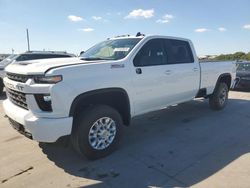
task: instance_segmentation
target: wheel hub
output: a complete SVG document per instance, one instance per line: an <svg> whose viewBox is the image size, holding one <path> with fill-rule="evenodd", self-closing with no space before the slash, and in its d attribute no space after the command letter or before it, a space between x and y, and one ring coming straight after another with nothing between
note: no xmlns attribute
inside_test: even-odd
<svg viewBox="0 0 250 188"><path fill-rule="evenodd" d="M91 126L89 133L89 142L92 148L93 147L94 149L101 150L107 148L113 141L115 137L116 133L116 124L114 120L108 117L104 117L99 119Z"/></svg>
<svg viewBox="0 0 250 188"><path fill-rule="evenodd" d="M223 105L225 103L227 95L227 90L225 89L224 88L221 92L219 99L221 105L222 104Z"/></svg>

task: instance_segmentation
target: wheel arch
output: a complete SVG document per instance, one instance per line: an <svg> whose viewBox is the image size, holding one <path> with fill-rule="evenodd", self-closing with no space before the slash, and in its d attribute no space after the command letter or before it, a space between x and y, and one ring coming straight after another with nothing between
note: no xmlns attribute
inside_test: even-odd
<svg viewBox="0 0 250 188"><path fill-rule="evenodd" d="M231 88L232 78L231 74L229 73L224 73L222 74L221 74L217 80L215 88L219 85L219 83L223 82L227 84L229 90Z"/></svg>
<svg viewBox="0 0 250 188"><path fill-rule="evenodd" d="M120 114L125 125L129 125L130 123L131 118L130 107L130 101L127 93L124 89L120 88L106 88L104 89L99 89L86 92L79 95L74 99L71 105L70 109L69 116L73 117L78 114L77 113L78 111L88 107L92 105L99 104L108 105L112 107L117 110Z"/></svg>

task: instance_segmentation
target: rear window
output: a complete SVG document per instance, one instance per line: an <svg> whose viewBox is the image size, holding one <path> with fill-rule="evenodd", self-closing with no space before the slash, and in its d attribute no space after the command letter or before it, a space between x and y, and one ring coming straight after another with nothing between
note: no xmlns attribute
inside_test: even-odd
<svg viewBox="0 0 250 188"><path fill-rule="evenodd" d="M70 55L62 54L63 55L59 54L23 54L19 56L16 60L17 61L26 61L40 59L58 58L71 57Z"/></svg>
<svg viewBox="0 0 250 188"><path fill-rule="evenodd" d="M194 60L191 48L188 42L187 41L168 39L164 39L165 49L166 49L167 63L170 64L176 64L189 63L193 63L194 61Z"/></svg>

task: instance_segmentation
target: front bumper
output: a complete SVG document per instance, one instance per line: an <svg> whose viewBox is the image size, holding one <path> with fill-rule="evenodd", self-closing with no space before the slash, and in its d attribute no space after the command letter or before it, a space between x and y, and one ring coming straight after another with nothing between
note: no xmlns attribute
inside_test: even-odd
<svg viewBox="0 0 250 188"><path fill-rule="evenodd" d="M15 105L8 99L6 99L3 103L3 107L6 115L11 119L13 125L13 122L19 124L21 128L22 133L23 133L34 140L41 142L54 142L61 137L67 135L71 134L73 119L72 117L60 118L41 118L37 117L29 111L21 108Z"/></svg>

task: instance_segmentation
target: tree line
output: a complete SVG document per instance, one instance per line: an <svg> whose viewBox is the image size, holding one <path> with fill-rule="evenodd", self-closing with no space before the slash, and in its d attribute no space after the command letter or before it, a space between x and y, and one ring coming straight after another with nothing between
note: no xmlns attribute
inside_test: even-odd
<svg viewBox="0 0 250 188"><path fill-rule="evenodd" d="M222 54L214 58L214 60L224 61L227 60L246 60L250 61L250 52L246 53L242 52L237 52L233 54Z"/></svg>

